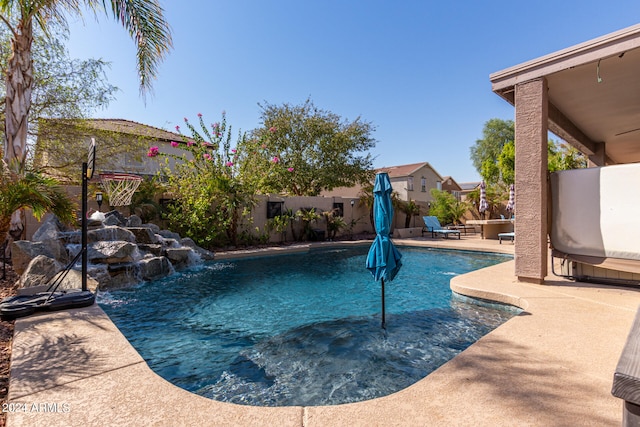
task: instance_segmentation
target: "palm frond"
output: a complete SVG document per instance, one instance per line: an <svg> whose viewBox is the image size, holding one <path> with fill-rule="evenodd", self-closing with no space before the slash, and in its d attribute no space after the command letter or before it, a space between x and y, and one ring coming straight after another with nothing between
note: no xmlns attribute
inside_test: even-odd
<svg viewBox="0 0 640 427"><path fill-rule="evenodd" d="M151 89L151 81L157 77L158 65L164 58L172 46L172 39L170 26L164 18L164 12L157 0L111 0L113 17L122 24L137 44L137 59L140 82L140 90L143 95Z"/></svg>

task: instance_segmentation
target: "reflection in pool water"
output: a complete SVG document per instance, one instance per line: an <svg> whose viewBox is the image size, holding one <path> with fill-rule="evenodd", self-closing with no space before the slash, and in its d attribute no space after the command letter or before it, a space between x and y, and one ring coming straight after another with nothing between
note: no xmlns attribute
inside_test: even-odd
<svg viewBox="0 0 640 427"><path fill-rule="evenodd" d="M180 387L213 399L243 404L268 406L321 405L359 401L386 395L407 387L427 375L484 335L518 313L517 309L452 295L448 284L452 276L511 259L503 255L457 251L402 248L403 267L395 280L386 285L387 331L380 329L380 286L363 266L368 246L281 256L211 263L158 281L143 284L135 288L108 292L99 296L100 304L156 373Z"/></svg>

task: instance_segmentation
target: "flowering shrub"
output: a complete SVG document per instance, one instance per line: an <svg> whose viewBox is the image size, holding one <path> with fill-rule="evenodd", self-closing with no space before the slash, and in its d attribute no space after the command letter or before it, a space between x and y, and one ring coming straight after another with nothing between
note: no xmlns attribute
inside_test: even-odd
<svg viewBox="0 0 640 427"><path fill-rule="evenodd" d="M198 129L184 117L185 126L191 135L183 135L179 125L175 130L183 136L183 144L173 141L170 146L181 149L181 154L161 153L158 147L150 147L147 156L152 157L166 157L166 162L160 173L173 200L165 216L172 228L184 235L191 238L199 245L210 248L217 246L236 243L239 228L243 220L250 216L250 209L254 204L254 191L242 182L238 174L237 161L239 157L238 148L231 148L231 129L227 128L225 114L222 115L222 121L206 126L202 114L198 114ZM243 137L239 136L239 144ZM173 162L173 168L168 166Z"/></svg>
<svg viewBox="0 0 640 427"><path fill-rule="evenodd" d="M147 156L150 157L156 157L159 153L159 147L155 146L151 146L153 147L150 147L147 153Z"/></svg>

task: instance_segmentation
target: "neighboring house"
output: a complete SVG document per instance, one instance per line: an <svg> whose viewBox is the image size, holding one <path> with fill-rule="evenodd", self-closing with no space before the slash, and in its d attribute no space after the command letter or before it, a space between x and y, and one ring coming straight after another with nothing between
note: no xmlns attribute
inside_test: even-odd
<svg viewBox="0 0 640 427"><path fill-rule="evenodd" d="M459 201L461 200L462 190L461 186L450 176L443 177L442 186L442 190L447 192L453 195Z"/></svg>
<svg viewBox="0 0 640 427"><path fill-rule="evenodd" d="M441 190L443 179L441 175L427 162L387 167L380 168L376 172L387 172L393 188L397 193L400 199L404 201L414 200L420 204L425 205L433 200L430 190L434 188Z"/></svg>
<svg viewBox="0 0 640 427"><path fill-rule="evenodd" d="M469 182L465 183L460 183L459 185L461 190L460 191L460 196L461 196L459 200L463 200L462 201L466 200L468 194L473 191L479 188L481 184L481 182Z"/></svg>
<svg viewBox="0 0 640 427"><path fill-rule="evenodd" d="M182 154L181 149L170 146L172 141L183 143L185 138L179 134L154 127L123 119L87 119L77 120L59 119L59 120L41 120L39 134L36 144L35 160L37 166L45 169L48 173L65 181L70 176L75 176L75 171L87 157L88 148L91 138L95 139L97 148L96 163L96 173L130 173L145 176L152 176L159 170L160 164L157 158L146 157L149 147L157 145L162 153Z"/></svg>
<svg viewBox="0 0 640 427"><path fill-rule="evenodd" d="M442 189L442 185L443 179L437 171L427 162L385 167L375 170L376 173L383 172L388 172L393 189L402 201L406 201L413 200L424 206L433 200L430 193L431 188ZM342 187L336 188L330 191L325 191L320 194L325 197L351 197L356 199L361 196L362 186L357 185L352 187Z"/></svg>

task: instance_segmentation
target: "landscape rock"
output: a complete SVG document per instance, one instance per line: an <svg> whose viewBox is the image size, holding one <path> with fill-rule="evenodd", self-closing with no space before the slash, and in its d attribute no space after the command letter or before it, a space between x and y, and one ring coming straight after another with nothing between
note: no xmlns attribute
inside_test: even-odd
<svg viewBox="0 0 640 427"><path fill-rule="evenodd" d="M127 221L127 220L120 212L116 210L112 210L112 211L105 213L105 221L110 219L108 218L115 218L117 221L116 225L124 227L126 225Z"/></svg>
<svg viewBox="0 0 640 427"><path fill-rule="evenodd" d="M141 281L140 271L140 267L138 263L128 262L109 264L107 268L109 279L101 283L101 289L113 289L131 286Z"/></svg>
<svg viewBox="0 0 640 427"><path fill-rule="evenodd" d="M39 255L31 260L19 280L19 288L26 288L45 285L49 284L51 279L59 272L64 269L65 265L64 265L53 258L43 255Z"/></svg>
<svg viewBox="0 0 640 427"><path fill-rule="evenodd" d="M180 235L177 233L167 230L161 230L156 234L158 234L164 238L167 239L173 239L177 241L181 240L180 239Z"/></svg>
<svg viewBox="0 0 640 427"><path fill-rule="evenodd" d="M180 240L180 245L192 248L200 257L203 260L213 260L215 257L215 253L200 247L196 245L192 239L187 237Z"/></svg>
<svg viewBox="0 0 640 427"><path fill-rule="evenodd" d="M203 259L213 259L213 253L197 246L191 239L181 239L179 234L166 230L161 230L156 224L141 224L141 220L135 216L125 218L116 210L106 213L104 222L96 220L87 232L88 284L89 289L111 289L134 285L143 280L152 280L172 274L177 270L198 262ZM80 230L69 230L53 215L46 220L34 235L34 241L15 241L12 246L14 270L22 276L19 283L25 293L34 292L50 283L62 274L69 260L80 254L82 235ZM82 285L82 274L77 262L69 272L61 285L63 289L80 289ZM125 229L123 224L136 225Z"/></svg>
<svg viewBox="0 0 640 427"><path fill-rule="evenodd" d="M127 241L100 241L88 245L87 257L90 262L94 263L102 263L111 264L127 262L132 262L140 257L137 245Z"/></svg>
<svg viewBox="0 0 640 427"><path fill-rule="evenodd" d="M139 262L140 274L142 280L151 280L169 275L174 272L172 265L166 257L161 256L152 257L143 259Z"/></svg>
<svg viewBox="0 0 640 427"><path fill-rule="evenodd" d="M104 225L107 226L120 226L122 225L118 218L115 216L107 216L103 222Z"/></svg>
<svg viewBox="0 0 640 427"><path fill-rule="evenodd" d="M61 281L60 285L58 286L57 290L72 289L82 289L82 274L80 270L70 269L64 278L60 278L65 272L61 271L54 277L53 281L60 279ZM98 281L97 281L88 275L87 280L87 289L94 292L98 289L99 285Z"/></svg>
<svg viewBox="0 0 640 427"><path fill-rule="evenodd" d="M138 244L138 247L140 251L144 253L148 253L154 256L162 256L163 252L163 246L160 244Z"/></svg>
<svg viewBox="0 0 640 427"><path fill-rule="evenodd" d="M87 241L90 243L94 242L109 241L118 241L135 242L136 240L135 236L132 232L127 229L121 227L115 226L105 226L105 227L89 230L87 234Z"/></svg>
<svg viewBox="0 0 640 427"><path fill-rule="evenodd" d="M32 259L39 255L44 255L64 263L68 262L67 253L65 248L61 241L56 239L39 242L34 242L22 240L12 242L12 257L13 267L17 274L22 275Z"/></svg>
<svg viewBox="0 0 640 427"><path fill-rule="evenodd" d="M61 230L60 225L55 216L50 216L36 231L33 235L31 240L35 242L40 242L48 240L58 239Z"/></svg>
<svg viewBox="0 0 640 427"><path fill-rule="evenodd" d="M127 230L131 232L134 236L134 241L138 244L158 244L159 240L150 228L146 227L127 227Z"/></svg>
<svg viewBox="0 0 640 427"><path fill-rule="evenodd" d="M183 267L189 264L190 258L194 253L191 248L180 247L178 248L169 248L165 249L165 255L173 265L177 268Z"/></svg>
<svg viewBox="0 0 640 427"><path fill-rule="evenodd" d="M160 230L160 228L158 225L151 223L147 223L142 225L143 227L147 227L151 229L154 234L158 234Z"/></svg>
<svg viewBox="0 0 640 427"><path fill-rule="evenodd" d="M126 227L139 227L142 225L142 221L140 217L136 215L130 215L126 222Z"/></svg>

